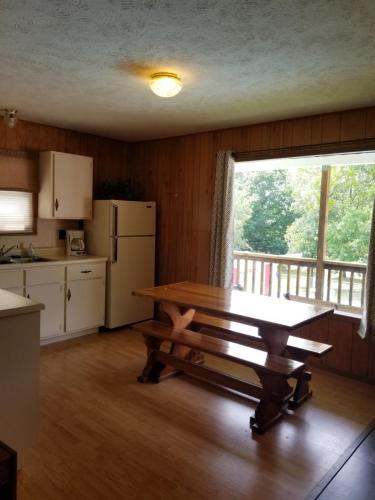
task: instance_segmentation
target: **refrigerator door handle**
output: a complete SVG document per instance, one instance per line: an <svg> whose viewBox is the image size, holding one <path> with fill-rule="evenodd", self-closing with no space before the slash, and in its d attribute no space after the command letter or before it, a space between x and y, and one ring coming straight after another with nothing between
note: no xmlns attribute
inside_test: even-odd
<svg viewBox="0 0 375 500"><path fill-rule="evenodd" d="M113 237L117 237L118 235L118 206L114 204L112 204L112 225L113 223L112 232Z"/></svg>
<svg viewBox="0 0 375 500"><path fill-rule="evenodd" d="M118 238L115 236L111 238L112 240L112 254L111 263L116 263L118 258Z"/></svg>

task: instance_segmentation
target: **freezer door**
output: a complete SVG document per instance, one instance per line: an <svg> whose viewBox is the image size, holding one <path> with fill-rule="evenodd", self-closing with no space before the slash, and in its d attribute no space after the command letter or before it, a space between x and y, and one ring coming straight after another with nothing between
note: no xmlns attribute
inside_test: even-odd
<svg viewBox="0 0 375 500"><path fill-rule="evenodd" d="M132 291L138 288L150 287L154 286L155 237L144 237L121 237L117 238L117 261L109 264L108 289L106 320L106 327L112 328L148 319L153 317L153 301L132 296Z"/></svg>
<svg viewBox="0 0 375 500"><path fill-rule="evenodd" d="M156 206L155 202L143 202L111 200L110 225L111 236L128 236L155 235Z"/></svg>

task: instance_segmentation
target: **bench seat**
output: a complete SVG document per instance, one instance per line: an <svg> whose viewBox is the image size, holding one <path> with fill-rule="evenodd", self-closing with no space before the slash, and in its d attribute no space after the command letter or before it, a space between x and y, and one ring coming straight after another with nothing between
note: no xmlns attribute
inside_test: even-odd
<svg viewBox="0 0 375 500"><path fill-rule="evenodd" d="M241 364L251 367L256 367L258 370L275 373L289 378L295 375L301 371L303 367L303 363L287 358L275 355L269 355L264 351L232 342L204 335L200 333L184 329L176 329L170 326L155 320L150 320L133 325L134 329L146 335L176 343Z"/></svg>
<svg viewBox="0 0 375 500"><path fill-rule="evenodd" d="M269 355L264 351L232 342L185 329L178 329L155 320L151 320L133 325L133 329L143 334L146 339L148 359L142 374L138 379L139 382L158 382L162 370L169 365L206 381L219 385L225 386L260 399L254 415L250 420L250 426L252 430L261 433L281 417L283 407L289 400L293 392L287 381L290 377L300 377L304 369L304 363L276 355ZM189 354L184 357L173 355L173 348L169 354L159 349L163 341L171 342L173 346L177 345L189 348L192 352L200 351L244 365L255 370L261 382L261 385L252 384L214 369L199 365L189 360Z"/></svg>
<svg viewBox="0 0 375 500"><path fill-rule="evenodd" d="M204 334L210 335L209 327L220 331L226 340L232 339L241 344L246 345L249 341L263 343L263 339L258 335L258 328L241 323L230 321L202 313L195 312L193 319L193 326L203 327L208 329ZM287 347L292 356L304 360L307 356L321 357L332 349L331 345L290 335L288 339Z"/></svg>
<svg viewBox="0 0 375 500"><path fill-rule="evenodd" d="M192 327L201 331L208 335L213 335L222 339L233 341L243 345L254 345L254 343L264 344L263 340L258 333L258 328L252 326L237 322L230 321L199 312L195 312L192 322ZM290 335L289 334L287 345L287 350L291 357L300 361L305 362L309 356L320 358L331 350L332 346L327 344ZM312 392L308 382L311 380L311 372L305 371L299 376L293 396L289 402L289 408L294 409L301 405L306 400L311 397Z"/></svg>

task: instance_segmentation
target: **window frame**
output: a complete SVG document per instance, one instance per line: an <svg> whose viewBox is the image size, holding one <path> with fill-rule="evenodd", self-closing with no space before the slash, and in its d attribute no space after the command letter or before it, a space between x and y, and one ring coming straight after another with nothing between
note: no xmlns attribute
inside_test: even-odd
<svg viewBox="0 0 375 500"><path fill-rule="evenodd" d="M356 141L348 141L315 145L299 146L283 148L233 153L235 163L263 160L282 159L310 156L320 156L344 153L375 153L375 139L363 139ZM332 263L326 256L327 231L328 227L328 207L331 166L325 162L322 163L318 234L317 251L316 259L313 259L316 264L316 289L315 298L307 298L296 296L289 296L294 300L313 303L335 304L324 299L324 285L325 269L327 264ZM342 304L337 304L340 312L355 314L363 307L349 306Z"/></svg>

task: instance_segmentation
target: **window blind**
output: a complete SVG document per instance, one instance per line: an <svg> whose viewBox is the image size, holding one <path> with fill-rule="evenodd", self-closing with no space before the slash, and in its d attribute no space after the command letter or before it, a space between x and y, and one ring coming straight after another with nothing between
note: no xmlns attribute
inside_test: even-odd
<svg viewBox="0 0 375 500"><path fill-rule="evenodd" d="M0 233L28 233L33 231L33 194L28 192L14 191L8 191L0 190Z"/></svg>

